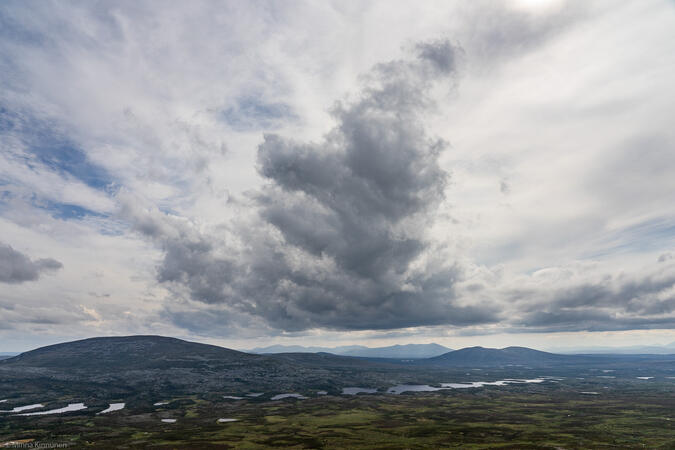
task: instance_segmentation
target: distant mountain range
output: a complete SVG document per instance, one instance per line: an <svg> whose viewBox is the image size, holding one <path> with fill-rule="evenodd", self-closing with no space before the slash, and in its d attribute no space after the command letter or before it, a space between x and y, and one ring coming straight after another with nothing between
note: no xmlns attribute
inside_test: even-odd
<svg viewBox="0 0 675 450"><path fill-rule="evenodd" d="M385 387L394 383L437 382L465 377L468 369L489 368L493 371L517 373L542 368L574 374L582 370L595 374L603 370L630 370L639 374L648 367L650 377L655 372L672 374L675 369L675 355L562 355L520 347L509 347L502 349L474 347L451 351L437 344L392 346L380 348L352 347L340 350L359 357L321 352L312 353L307 350L337 350L318 347L313 348L279 347L260 349L255 351L284 351L276 354L254 354L162 336L95 337L94 338L43 347L0 361L0 383L4 392L34 392L39 402L38 394L48 390L55 395L88 396L99 398L135 398L150 403L152 399L200 393L243 395L250 392L287 392L319 390L338 395L344 386L372 386ZM425 358L421 355L444 352Z"/></svg>
<svg viewBox="0 0 675 450"><path fill-rule="evenodd" d="M6 352L4 353L0 353L0 360L10 358L19 354L19 353Z"/></svg>
<svg viewBox="0 0 675 450"><path fill-rule="evenodd" d="M321 352L344 356L372 358L407 359L421 359L435 357L453 350L435 343L428 344L415 344L397 345L373 348L359 345L351 346L327 347L307 347L294 345L292 346L276 345L249 350L250 353L261 354L296 353L317 353Z"/></svg>
<svg viewBox="0 0 675 450"><path fill-rule="evenodd" d="M675 354L675 342L661 346L636 346L614 347L607 346L562 348L552 348L547 350L551 352L563 354Z"/></svg>

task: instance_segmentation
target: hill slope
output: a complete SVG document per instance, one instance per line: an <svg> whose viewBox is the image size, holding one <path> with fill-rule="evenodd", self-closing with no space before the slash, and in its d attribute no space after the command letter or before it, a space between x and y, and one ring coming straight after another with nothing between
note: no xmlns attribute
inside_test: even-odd
<svg viewBox="0 0 675 450"><path fill-rule="evenodd" d="M281 392L301 388L337 391L344 383L356 383L362 380L362 370L380 367L375 363L354 358L329 354L253 355L221 347L185 341L179 339L157 336L96 337L43 347L5 360L0 360L0 389L11 392L52 390L58 393L69 393L98 395L120 393L126 395L157 395L192 394L200 392L236 392L242 394L252 390Z"/></svg>
<svg viewBox="0 0 675 450"><path fill-rule="evenodd" d="M501 349L474 347L453 351L424 361L423 364L451 367L493 367L513 365L526 366L545 366L567 364L574 364L593 361L598 359L585 356L571 355L562 355L539 351L523 347L509 347Z"/></svg>
<svg viewBox="0 0 675 450"><path fill-rule="evenodd" d="M239 365L266 362L264 357L249 354L212 345L190 342L174 338L158 336L127 336L125 337L99 337L52 345L36 349L5 360L3 364L18 366L28 366L55 369L65 368L104 371L112 369L122 370L163 369L178 367L207 367L211 365Z"/></svg>

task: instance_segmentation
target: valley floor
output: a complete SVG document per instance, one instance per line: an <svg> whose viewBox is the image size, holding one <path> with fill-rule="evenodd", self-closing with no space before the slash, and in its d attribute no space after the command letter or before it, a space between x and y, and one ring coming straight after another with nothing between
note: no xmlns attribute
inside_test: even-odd
<svg viewBox="0 0 675 450"><path fill-rule="evenodd" d="M86 410L59 416L26 417L4 416L0 418L0 443L21 439L38 444L67 445L73 448L145 448L180 449L237 448L248 449L279 448L324 448L405 449L455 447L460 448L549 448L553 449L602 448L675 448L675 380L624 381L618 380L599 380L593 388L598 394L582 393L574 381L516 386L491 386L482 388L393 395L382 394L349 396L336 395L320 396L303 400L289 398L279 401L251 398L242 400L197 396L170 399L168 404L136 408L132 405L105 415ZM218 422L218 418L233 418L238 420ZM172 424L161 419L176 420Z"/></svg>

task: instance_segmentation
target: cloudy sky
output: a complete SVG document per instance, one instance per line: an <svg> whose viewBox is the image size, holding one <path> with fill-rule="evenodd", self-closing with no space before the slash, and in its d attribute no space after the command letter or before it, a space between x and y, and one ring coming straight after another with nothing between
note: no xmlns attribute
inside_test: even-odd
<svg viewBox="0 0 675 450"><path fill-rule="evenodd" d="M18 351L63 340L102 335L163 334L240 348L276 343L321 345L438 342L451 347L525 345L540 348L591 345L664 344L675 341L675 5L665 0L605 1L527 0L503 1L169 1L20 1L0 2L0 351Z"/></svg>

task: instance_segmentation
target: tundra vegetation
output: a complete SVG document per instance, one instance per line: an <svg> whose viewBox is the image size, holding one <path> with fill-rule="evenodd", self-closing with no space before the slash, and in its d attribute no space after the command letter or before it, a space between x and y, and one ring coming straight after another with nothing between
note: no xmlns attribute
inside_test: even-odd
<svg viewBox="0 0 675 450"><path fill-rule="evenodd" d="M474 348L450 352L442 357L413 361L363 359L323 354L250 355L221 348L156 337L135 337L82 341L40 349L0 362L0 421L0 443L28 443L67 444L75 448L299 448L345 448L392 449L453 447L464 448L675 448L675 355L561 356L519 348L499 350ZM56 414L22 416L8 411L28 405L42 405L28 413L56 410L82 402L87 408ZM423 392L387 393L393 386L426 384L438 388L452 382L453 388ZM364 387L377 392L345 396L343 388ZM538 380L533 382L493 383L500 380ZM125 406L99 415L116 403ZM478 387L463 387L470 382Z"/></svg>

